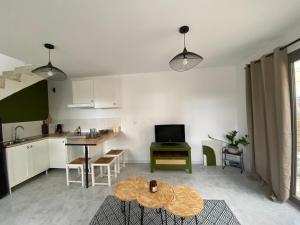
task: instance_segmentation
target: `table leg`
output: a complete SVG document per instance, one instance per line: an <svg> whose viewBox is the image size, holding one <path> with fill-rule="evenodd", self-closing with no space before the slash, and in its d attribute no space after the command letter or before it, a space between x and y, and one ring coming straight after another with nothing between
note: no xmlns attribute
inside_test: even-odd
<svg viewBox="0 0 300 225"><path fill-rule="evenodd" d="M88 172L89 172L88 169L88 147L89 146L85 145L85 168L86 178L85 176L86 188L90 187L89 186L89 184L88 181L89 183L88 176L89 175Z"/></svg>
<svg viewBox="0 0 300 225"><path fill-rule="evenodd" d="M128 224L127 223L126 208L126 202L125 201L121 201L121 211L124 216L124 225Z"/></svg>
<svg viewBox="0 0 300 225"><path fill-rule="evenodd" d="M130 214L131 206L131 202L127 203L129 204L128 211L128 225L130 225Z"/></svg>
<svg viewBox="0 0 300 225"><path fill-rule="evenodd" d="M165 214L165 219L166 223L165 224L167 225L167 214L166 210L164 210Z"/></svg>
<svg viewBox="0 0 300 225"><path fill-rule="evenodd" d="M196 225L198 225L198 219L196 215L195 217Z"/></svg>
<svg viewBox="0 0 300 225"><path fill-rule="evenodd" d="M162 225L164 224L163 217L163 212L161 208L159 210L160 212Z"/></svg>
<svg viewBox="0 0 300 225"><path fill-rule="evenodd" d="M177 223L176 220L176 216L174 214L174 225L178 224Z"/></svg>
<svg viewBox="0 0 300 225"><path fill-rule="evenodd" d="M141 207L141 225L143 225L144 215L144 207L143 206L139 206Z"/></svg>
<svg viewBox="0 0 300 225"><path fill-rule="evenodd" d="M185 218L181 217L181 225L183 225L184 221Z"/></svg>

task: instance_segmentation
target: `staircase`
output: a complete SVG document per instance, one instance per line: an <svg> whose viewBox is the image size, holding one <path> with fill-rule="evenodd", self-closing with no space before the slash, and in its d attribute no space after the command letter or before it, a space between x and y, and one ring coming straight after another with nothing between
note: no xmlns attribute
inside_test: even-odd
<svg viewBox="0 0 300 225"><path fill-rule="evenodd" d="M20 66L16 67L12 70L8 71L3 71L1 75L0 76L0 100L1 100L15 93L44 79L44 78L35 74L34 75L31 71L35 68L34 67L33 65L23 65L25 66Z"/></svg>

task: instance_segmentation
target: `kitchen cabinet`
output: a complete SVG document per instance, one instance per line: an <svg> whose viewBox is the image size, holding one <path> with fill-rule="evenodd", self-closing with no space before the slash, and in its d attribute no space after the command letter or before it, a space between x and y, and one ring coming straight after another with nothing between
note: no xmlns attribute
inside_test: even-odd
<svg viewBox="0 0 300 225"><path fill-rule="evenodd" d="M14 147L8 149L6 154L7 156L7 162L8 170L10 188L28 179L29 177L29 163L30 159L29 157L30 155L28 154L29 148L27 145L23 145Z"/></svg>
<svg viewBox="0 0 300 225"><path fill-rule="evenodd" d="M66 162L65 143L65 138L55 138L47 140L49 141L49 160L50 164L49 167L52 168L65 168Z"/></svg>
<svg viewBox="0 0 300 225"><path fill-rule="evenodd" d="M94 91L93 80L91 79L86 79L82 80L73 80L72 83L73 100L73 104L90 104L94 102Z"/></svg>
<svg viewBox="0 0 300 225"><path fill-rule="evenodd" d="M49 166L49 159L48 144L48 140L40 140L42 141L37 141L30 144L31 159L32 163L31 162L32 167L30 173L31 176L34 176L44 171L48 170Z"/></svg>
<svg viewBox="0 0 300 225"><path fill-rule="evenodd" d="M42 140L34 142L12 147L6 149L8 167L9 181L10 188L36 175L45 171L49 168L49 163L48 144L47 140Z"/></svg>
<svg viewBox="0 0 300 225"><path fill-rule="evenodd" d="M117 108L121 106L120 92L121 90L120 80L118 78L112 77L100 77L94 79L94 104L95 108Z"/></svg>

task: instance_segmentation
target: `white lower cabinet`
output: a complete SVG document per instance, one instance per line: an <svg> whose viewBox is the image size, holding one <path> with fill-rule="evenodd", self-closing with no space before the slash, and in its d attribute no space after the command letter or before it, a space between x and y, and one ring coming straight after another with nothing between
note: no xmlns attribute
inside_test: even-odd
<svg viewBox="0 0 300 225"><path fill-rule="evenodd" d="M13 147L6 148L7 165L9 178L9 184L11 188L19 184L36 175L46 171L50 168L65 168L66 159L65 154L65 138L58 138L56 139L45 139L36 141Z"/></svg>
<svg viewBox="0 0 300 225"><path fill-rule="evenodd" d="M12 187L28 179L29 177L29 160L30 162L29 147L26 145L27 146L23 145L19 146L13 147L7 149L7 162L9 178L9 183L10 187Z"/></svg>
<svg viewBox="0 0 300 225"><path fill-rule="evenodd" d="M37 141L33 143L30 145L31 159L31 164L32 166L30 175L33 176L34 176L44 171L48 170L49 166L49 157L48 144L48 140L40 140L42 141Z"/></svg>
<svg viewBox="0 0 300 225"><path fill-rule="evenodd" d="M50 137L49 142L49 154L50 168L65 168L66 166L66 162L65 143L65 138L55 138L51 139Z"/></svg>

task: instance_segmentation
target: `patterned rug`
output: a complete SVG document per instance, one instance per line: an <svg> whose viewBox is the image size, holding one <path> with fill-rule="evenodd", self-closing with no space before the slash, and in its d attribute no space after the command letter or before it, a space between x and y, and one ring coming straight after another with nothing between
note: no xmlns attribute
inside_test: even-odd
<svg viewBox="0 0 300 225"><path fill-rule="evenodd" d="M213 225L223 225L227 224L232 225L240 225L240 224L230 209L227 205L224 200L205 200L205 205L204 209L201 213L197 215L198 224ZM124 215L121 210L121 202L113 196L107 196L103 203L100 207L90 223L90 225L124 225ZM161 215L158 210L152 209L145 209L144 220L144 225L157 225L161 224ZM141 211L140 206L135 202L131 202L130 225L140 225ZM183 224L187 225L196 225L196 221L194 217L185 219ZM174 224L174 216L167 213L167 224ZM181 224L180 218L175 218L177 224ZM165 214L163 212L163 218L165 218Z"/></svg>

